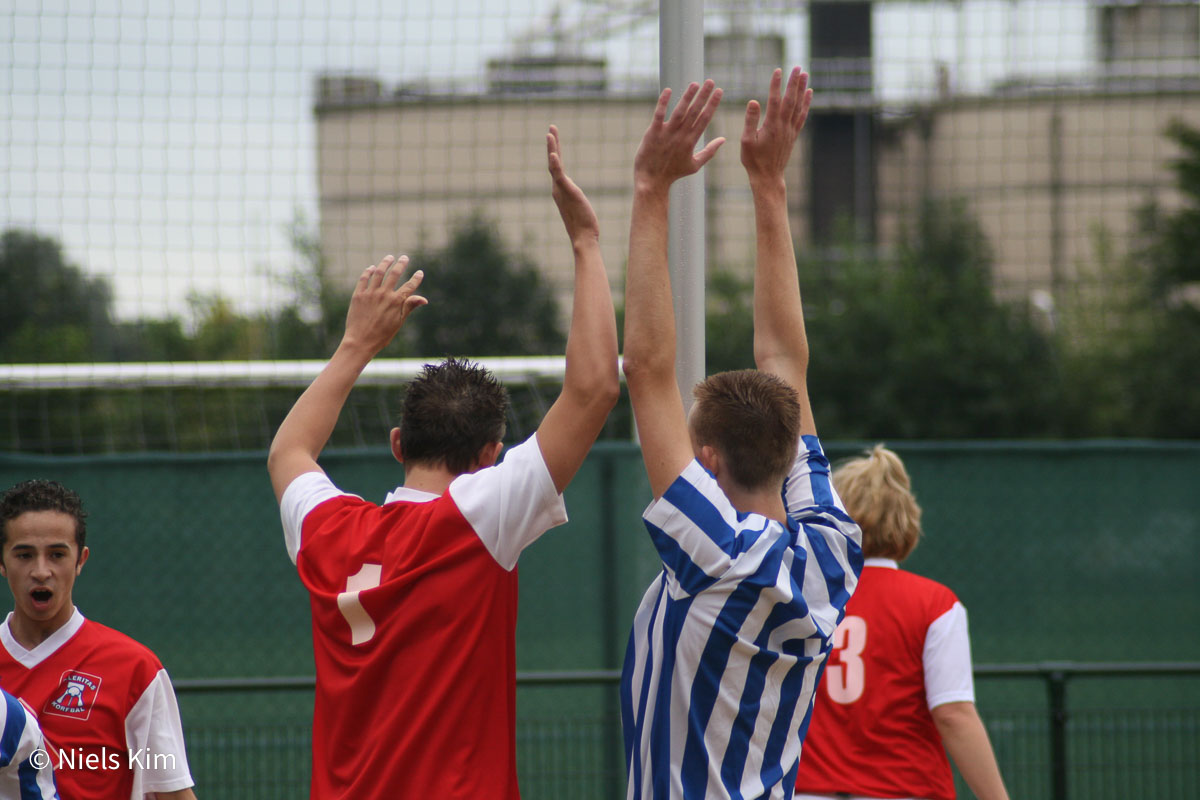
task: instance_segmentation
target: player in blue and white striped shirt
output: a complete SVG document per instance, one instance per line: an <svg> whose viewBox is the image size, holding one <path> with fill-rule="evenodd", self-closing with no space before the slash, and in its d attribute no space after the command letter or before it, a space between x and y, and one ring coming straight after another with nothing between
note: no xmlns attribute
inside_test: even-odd
<svg viewBox="0 0 1200 800"><path fill-rule="evenodd" d="M695 173L717 152L723 138L694 151L721 98L711 81L689 87L668 119L669 89L662 94L635 159L635 189L626 292L624 367L654 501L643 518L665 569L645 594L635 617L622 675L621 702L629 780L627 798L790 798L816 685L862 564L860 531L844 510L830 482L829 466L818 441L806 387L808 349L787 214L784 170L812 102L806 75L796 68L781 93L782 73L773 74L763 127L759 103L749 103L742 138L742 156L755 202L757 239L754 309L756 369L713 375L696 387L694 407L686 418L675 374L675 332L667 254L668 193L673 180Z"/></svg>
<svg viewBox="0 0 1200 800"><path fill-rule="evenodd" d="M0 690L0 697L3 701L0 705L0 797L9 800L58 800L51 759L45 747L41 731L33 716L18 699L6 691Z"/></svg>

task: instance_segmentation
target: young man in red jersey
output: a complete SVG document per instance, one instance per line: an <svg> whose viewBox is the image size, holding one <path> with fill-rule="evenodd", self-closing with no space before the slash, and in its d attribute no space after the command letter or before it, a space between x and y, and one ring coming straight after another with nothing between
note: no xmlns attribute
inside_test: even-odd
<svg viewBox="0 0 1200 800"><path fill-rule="evenodd" d="M552 126L546 140L554 197L575 252L575 290L563 388L534 435L499 459L507 409L506 392L484 368L454 359L426 367L405 393L401 425L390 433L392 452L405 467L404 482L379 506L339 490L316 463L358 375L424 301L416 292L424 276L418 271L402 283L407 260L389 257L363 273L353 294L343 339L332 358L283 421L272 445L268 467L280 505L288 550L310 595L317 676L311 796L323 800L517 800L515 760L515 637L518 555L544 531L567 520L561 494L581 465L618 396L617 342L612 299L599 249L598 221L586 197L563 171L557 130Z"/></svg>
<svg viewBox="0 0 1200 800"><path fill-rule="evenodd" d="M33 707L48 743L62 800L194 800L178 708L169 677L154 653L125 635L83 617L72 601L73 585L87 560L85 515L79 495L54 481L32 480L18 484L0 496L0 573L7 579L14 598L14 609L0 627L0 685Z"/></svg>

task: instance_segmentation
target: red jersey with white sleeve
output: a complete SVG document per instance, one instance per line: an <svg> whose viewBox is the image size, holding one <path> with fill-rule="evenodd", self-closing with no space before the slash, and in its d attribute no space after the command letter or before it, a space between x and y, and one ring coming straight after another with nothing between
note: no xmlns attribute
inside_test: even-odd
<svg viewBox="0 0 1200 800"><path fill-rule="evenodd" d="M518 799L515 759L515 632L518 595L516 565L520 552L548 529L566 521L565 509L534 436L509 452L499 465L457 477L440 496L401 487L390 493L381 507L339 490L322 472L303 473L288 486L280 502L286 543L310 598L317 681L314 721L311 797L323 800Z"/></svg>
<svg viewBox="0 0 1200 800"><path fill-rule="evenodd" d="M193 786L186 755L178 706L168 674L152 651L124 634L83 617L77 608L67 623L31 651L24 648L12 635L9 615L0 628L0 685L32 707L44 734L62 800L142 800L147 793L178 791Z"/></svg>
<svg viewBox="0 0 1200 800"><path fill-rule="evenodd" d="M857 588L846 607L846 616L835 631L832 651L817 697L797 776L797 796L838 794L860 797L954 800L955 792L949 761L929 709L948 702L975 701L965 609L947 586L900 569L893 559L868 558Z"/></svg>

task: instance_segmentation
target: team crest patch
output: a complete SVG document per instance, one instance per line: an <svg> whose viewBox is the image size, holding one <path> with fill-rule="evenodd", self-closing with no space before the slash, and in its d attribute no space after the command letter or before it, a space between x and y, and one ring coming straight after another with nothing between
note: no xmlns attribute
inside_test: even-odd
<svg viewBox="0 0 1200 800"><path fill-rule="evenodd" d="M87 720L97 697L102 680L100 677L76 670L63 671L58 687L43 708L43 713L83 720Z"/></svg>

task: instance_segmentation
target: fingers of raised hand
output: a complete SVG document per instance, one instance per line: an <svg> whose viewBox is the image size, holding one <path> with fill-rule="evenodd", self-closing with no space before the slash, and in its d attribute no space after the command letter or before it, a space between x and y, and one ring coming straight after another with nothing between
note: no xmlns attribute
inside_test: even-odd
<svg viewBox="0 0 1200 800"><path fill-rule="evenodd" d="M558 129L552 124L546 136L547 152L549 169L553 176L562 170L561 148L559 140Z"/></svg>
<svg viewBox="0 0 1200 800"><path fill-rule="evenodd" d="M803 88L802 81L807 76L796 66L791 72L789 77L783 99L784 106L790 113L797 108Z"/></svg>
<svg viewBox="0 0 1200 800"><path fill-rule="evenodd" d="M370 289L379 287L383 282L384 278L395 259L393 255L387 255L382 259L378 265L372 265L367 267L359 283L363 288Z"/></svg>
<svg viewBox="0 0 1200 800"><path fill-rule="evenodd" d="M711 141L700 151L693 156L694 164L697 170L713 158L719 148L725 143L725 137L719 137Z"/></svg>
<svg viewBox="0 0 1200 800"><path fill-rule="evenodd" d="M705 83L706 92L701 96L702 104L701 109L693 124L698 134L702 134L711 121L718 107L723 95L723 90L718 87L710 80Z"/></svg>
<svg viewBox="0 0 1200 800"><path fill-rule="evenodd" d="M688 129L695 129L715 89L715 83L711 80L707 80L701 85L694 83L690 84L675 112L682 116L682 126Z"/></svg>
<svg viewBox="0 0 1200 800"><path fill-rule="evenodd" d="M777 69L773 71L768 92L766 115L768 122L772 121L779 114L782 100L781 92L782 80L782 69Z"/></svg>
<svg viewBox="0 0 1200 800"><path fill-rule="evenodd" d="M402 308L402 320L407 318L414 310L428 304L428 300L424 297L419 295L411 294L405 298ZM421 274L420 272L415 274Z"/></svg>
<svg viewBox="0 0 1200 800"><path fill-rule="evenodd" d="M811 89L805 88L802 97L799 107L793 121L794 127L797 132L802 128L806 121L809 111L813 94Z"/></svg>
<svg viewBox="0 0 1200 800"><path fill-rule="evenodd" d="M386 262L388 265L378 285L384 289L390 291L394 291L396 287L400 282L400 279L409 262L408 256L401 256L398 260L389 255L381 263L381 267Z"/></svg>
<svg viewBox="0 0 1200 800"><path fill-rule="evenodd" d="M423 281L424 274L422 270L416 270L400 288L396 295L402 299L402 319L418 307L428 304L426 298L415 293Z"/></svg>
<svg viewBox="0 0 1200 800"><path fill-rule="evenodd" d="M753 139L758 130L758 126L761 116L761 107L757 100L750 100L747 104L744 126L742 137L743 142Z"/></svg>
<svg viewBox="0 0 1200 800"><path fill-rule="evenodd" d="M686 126L692 108L693 102L700 89L700 84L693 82L688 85L676 106L672 111L670 116L667 121L668 126L677 127Z"/></svg>
<svg viewBox="0 0 1200 800"><path fill-rule="evenodd" d="M667 108L671 94L671 90L669 87L663 89L657 102L654 113L654 123L660 125L665 122Z"/></svg>
<svg viewBox="0 0 1200 800"><path fill-rule="evenodd" d="M789 80L786 95L784 99L784 109L787 124L795 125L807 112L808 104L811 100L811 93L808 89L809 75L796 66L793 70Z"/></svg>

